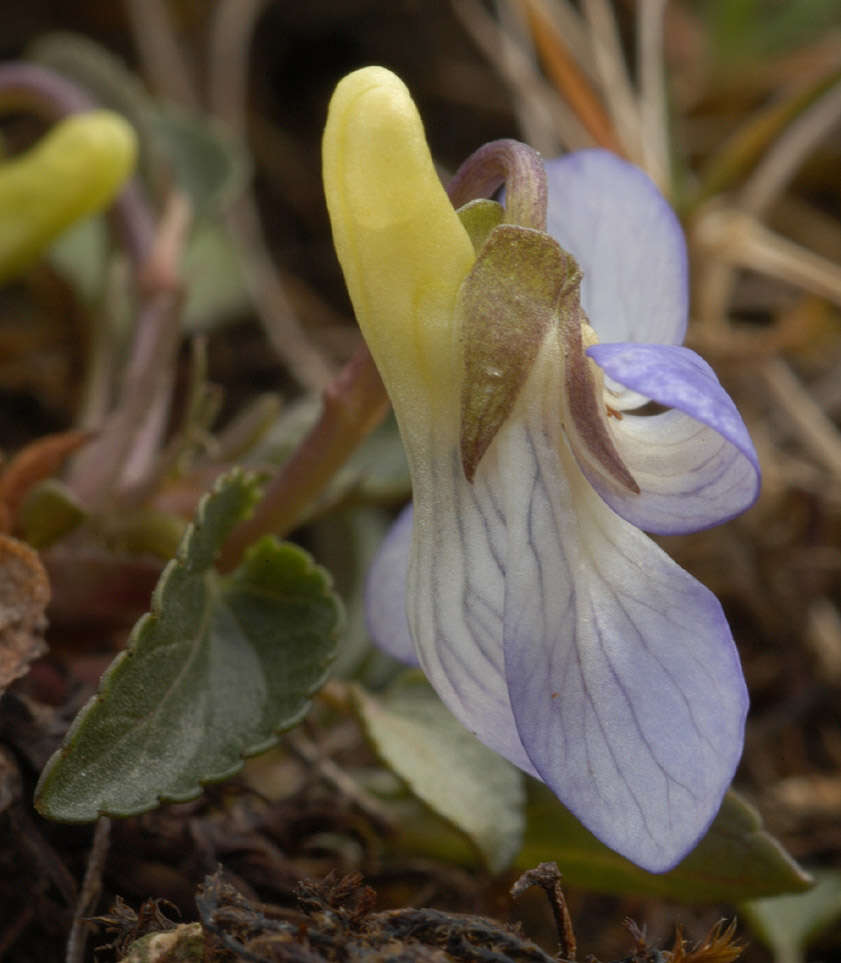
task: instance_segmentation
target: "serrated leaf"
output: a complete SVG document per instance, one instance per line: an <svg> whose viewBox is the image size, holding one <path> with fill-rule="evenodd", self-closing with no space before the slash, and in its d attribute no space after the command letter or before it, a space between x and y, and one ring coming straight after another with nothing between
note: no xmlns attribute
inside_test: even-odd
<svg viewBox="0 0 841 963"><path fill-rule="evenodd" d="M841 917L841 871L816 871L815 875L816 883L808 892L745 902L740 909L756 935L773 952L776 963L801 963L805 958L805 948Z"/></svg>
<svg viewBox="0 0 841 963"><path fill-rule="evenodd" d="M137 622L126 651L119 655L103 677L99 692L76 717L63 747L49 761L36 788L36 807L46 817L71 822L91 821L101 814L130 815L153 808L160 801L182 801L199 795L201 784L229 777L241 767L243 758L275 745L280 733L297 723L307 710L309 698L324 680L333 655L342 613L327 576L303 550L268 536L254 545L234 573L222 577L212 568L215 555L234 525L248 514L257 496L256 482L237 470L222 478L200 504L197 515L155 589L150 612Z"/></svg>
<svg viewBox="0 0 841 963"><path fill-rule="evenodd" d="M483 745L448 712L420 673L412 671L405 674L382 695L372 695L357 685L352 688L355 707L367 735L381 759L405 782L415 796L467 836L492 871L501 871L510 864L519 849L523 830L524 795L522 774L504 759Z"/></svg>
<svg viewBox="0 0 841 963"><path fill-rule="evenodd" d="M606 847L584 828L547 788L530 779L525 840L516 865L526 870L541 861L555 860L566 880L575 885L604 892L665 897L682 902L737 902L747 899L809 889L812 879L763 827L759 813L734 791L728 791L717 817L701 842L679 865L669 872L657 875L646 872Z"/></svg>

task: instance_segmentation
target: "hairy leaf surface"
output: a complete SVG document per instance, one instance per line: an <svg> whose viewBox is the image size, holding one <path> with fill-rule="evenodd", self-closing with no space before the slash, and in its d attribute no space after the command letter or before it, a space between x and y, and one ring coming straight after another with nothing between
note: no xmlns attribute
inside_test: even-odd
<svg viewBox="0 0 841 963"><path fill-rule="evenodd" d="M342 612L327 575L301 549L268 536L254 545L234 573L222 577L213 568L214 557L232 528L249 512L257 496L255 481L236 470L222 479L204 499L173 560L164 571L153 595L151 609L136 625L128 645L103 676L98 693L78 715L62 747L47 764L36 791L36 807L48 818L74 822L91 821L101 814L126 816L148 810L162 801L182 801L199 795L203 783L224 779L240 769L243 758L275 745L280 733L296 724L309 708L309 698L323 681L334 652Z"/></svg>

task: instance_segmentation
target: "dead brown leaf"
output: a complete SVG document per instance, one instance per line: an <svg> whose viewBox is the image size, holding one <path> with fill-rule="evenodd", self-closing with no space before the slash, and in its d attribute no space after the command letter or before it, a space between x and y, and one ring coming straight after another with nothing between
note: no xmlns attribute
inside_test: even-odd
<svg viewBox="0 0 841 963"><path fill-rule="evenodd" d="M13 526L17 511L25 496L34 485L54 474L66 458L94 436L91 431L74 430L40 437L18 451L8 463L0 478L0 528L9 531Z"/></svg>
<svg viewBox="0 0 841 963"><path fill-rule="evenodd" d="M8 535L0 534L0 693L13 681L26 673L30 662L44 654L46 647L42 634L46 625L45 610L50 598L49 579L37 553L24 543Z"/></svg>

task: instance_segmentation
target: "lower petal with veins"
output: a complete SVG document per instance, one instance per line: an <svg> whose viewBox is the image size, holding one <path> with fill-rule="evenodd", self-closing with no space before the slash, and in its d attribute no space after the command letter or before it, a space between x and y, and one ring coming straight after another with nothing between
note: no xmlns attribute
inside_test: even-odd
<svg viewBox="0 0 841 963"><path fill-rule="evenodd" d="M681 859L698 841L714 817L740 758L747 698L737 654L725 618L715 597L669 558L641 532L612 513L580 473L564 439L557 408L546 403L557 375L555 366L538 364L519 419L514 415L498 439L501 463L520 465L520 471L502 473L509 562L505 578L504 649L510 699L522 742L542 779L591 831L608 845L650 871L665 871Z"/></svg>

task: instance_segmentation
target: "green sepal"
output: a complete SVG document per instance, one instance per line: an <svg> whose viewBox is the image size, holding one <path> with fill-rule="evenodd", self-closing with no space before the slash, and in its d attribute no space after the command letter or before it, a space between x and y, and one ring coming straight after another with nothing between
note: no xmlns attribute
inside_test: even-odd
<svg viewBox="0 0 841 963"><path fill-rule="evenodd" d="M466 479L472 480L479 462L510 413L548 332L566 308L564 301L570 297L577 301L580 272L573 258L548 234L504 223L492 230L459 293L458 307L464 355L464 377L461 396L461 456Z"/></svg>
<svg viewBox="0 0 841 963"><path fill-rule="evenodd" d="M505 218L505 210L502 205L492 200L480 198L472 201L459 208L457 213L463 225L469 236L477 255L479 254L491 233Z"/></svg>

